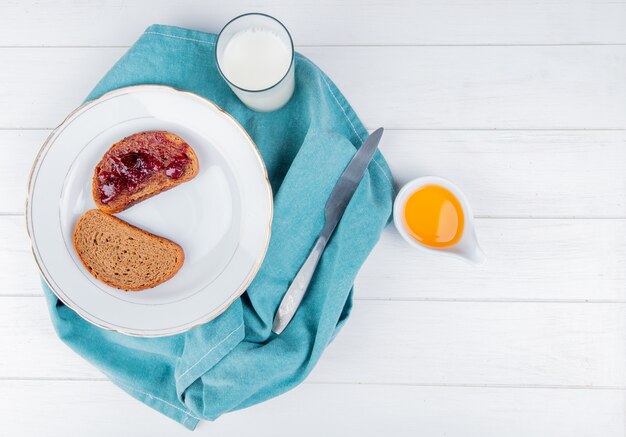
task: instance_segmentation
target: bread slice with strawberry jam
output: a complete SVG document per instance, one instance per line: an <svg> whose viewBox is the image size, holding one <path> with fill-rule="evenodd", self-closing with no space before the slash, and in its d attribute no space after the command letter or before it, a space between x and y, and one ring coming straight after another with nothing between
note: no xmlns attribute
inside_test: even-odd
<svg viewBox="0 0 626 437"><path fill-rule="evenodd" d="M92 184L92 192L95 203L100 210L109 214L121 212L136 203L190 180L198 174L199 168L197 156L192 148L181 137L165 131L149 131L135 134L125 138L113 145L104 155L95 168Z"/></svg>

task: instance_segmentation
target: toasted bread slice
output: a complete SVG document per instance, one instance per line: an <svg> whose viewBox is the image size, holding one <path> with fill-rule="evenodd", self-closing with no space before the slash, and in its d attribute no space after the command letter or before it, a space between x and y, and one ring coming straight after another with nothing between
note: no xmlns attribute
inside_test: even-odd
<svg viewBox="0 0 626 437"><path fill-rule="evenodd" d="M173 277L182 266L184 259L183 249L177 244L165 238L157 236L133 226L111 215L93 209L86 212L77 222L74 234L74 246L83 264L92 275L109 286L128 291L136 291L153 287Z"/></svg>
<svg viewBox="0 0 626 437"><path fill-rule="evenodd" d="M105 154L95 168L92 183L92 194L97 207L104 212L111 214L121 212L136 203L188 181L197 175L199 168L197 156L191 147L181 138L171 133L163 131L149 131L135 134L125 138L112 146Z"/></svg>

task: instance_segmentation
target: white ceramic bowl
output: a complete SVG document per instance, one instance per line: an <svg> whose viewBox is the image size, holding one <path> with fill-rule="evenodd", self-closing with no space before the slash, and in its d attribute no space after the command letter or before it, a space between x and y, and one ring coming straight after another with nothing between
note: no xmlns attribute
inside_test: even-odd
<svg viewBox="0 0 626 437"><path fill-rule="evenodd" d="M451 182L441 177L427 176L415 179L409 182L402 187L395 199L393 211L394 217L394 223L401 236L413 247L424 252L433 253L461 258L473 264L480 264L484 262L485 256L478 243L475 231L474 218L468 200L461 190ZM428 185L437 185L447 189L455 195L459 201L463 210L465 220L464 225L463 233L460 240L455 244L449 247L441 248L434 248L421 244L410 235L407 229L404 217L404 208L409 197L417 190L422 187Z"/></svg>

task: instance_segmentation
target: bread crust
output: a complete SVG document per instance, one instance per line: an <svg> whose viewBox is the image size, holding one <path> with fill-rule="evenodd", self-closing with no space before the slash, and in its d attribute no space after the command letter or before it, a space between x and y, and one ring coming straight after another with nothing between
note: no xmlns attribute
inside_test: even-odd
<svg viewBox="0 0 626 437"><path fill-rule="evenodd" d="M130 224L112 215L109 215L96 209L91 209L84 213L79 219L76 224L74 232L73 241L74 247L84 267L97 279L111 287L126 291L138 291L152 288L170 279L179 271L183 264L185 256L184 251L180 245L168 239L151 233ZM174 247L178 254L178 261L173 269L170 270L162 279L146 283L145 286L132 287L122 286L109 280L86 263L78 244L78 239L82 224L94 214L101 214L109 219L114 221L121 226L127 229L132 229L141 233L146 236L163 242Z"/></svg>
<svg viewBox="0 0 626 437"><path fill-rule="evenodd" d="M146 131L129 136L116 143L108 149L94 169L94 173L92 179L92 195L97 208L108 214L113 214L121 212L127 209L133 205L179 185L192 179L199 173L199 162L194 150L183 139L176 135L166 131ZM107 157L111 152L118 148L124 147L129 140L134 137L154 133L159 133L165 136L168 140L182 148L185 146L183 152L190 160L191 166L179 179L168 179L146 184L145 188L134 194L127 195L123 198L124 202L111 202L111 204L102 203L99 196L100 186L98 176L104 165Z"/></svg>

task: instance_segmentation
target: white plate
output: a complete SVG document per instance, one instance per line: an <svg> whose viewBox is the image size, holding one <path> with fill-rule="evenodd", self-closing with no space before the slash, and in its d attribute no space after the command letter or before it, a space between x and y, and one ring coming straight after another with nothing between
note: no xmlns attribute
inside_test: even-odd
<svg viewBox="0 0 626 437"><path fill-rule="evenodd" d="M164 336L182 332L216 317L243 293L260 267L269 242L272 213L272 194L265 167L256 146L244 130L233 118L209 101L191 93L178 91L169 87L145 85L118 89L78 108L50 136L40 151L32 170L26 212L28 229L35 257L45 281L60 299L85 319L101 327L137 336ZM147 130L167 130L183 138L195 151L199 160L200 173L192 180L140 203L117 215L127 222L180 244L185 252L185 261L180 271L170 280L154 288L138 292L125 292L108 286L94 278L83 266L74 249L73 234L75 223L86 210L96 207L91 192L93 169L111 145L128 135Z"/></svg>

